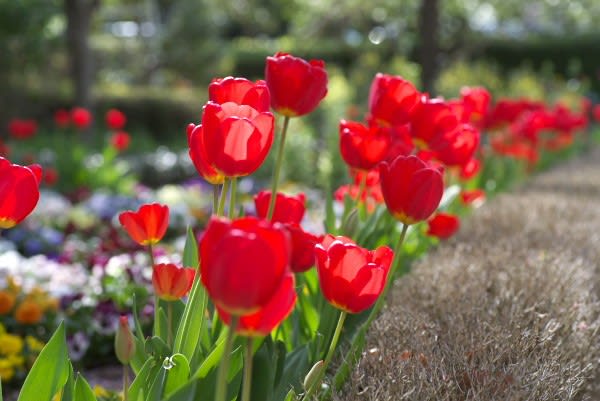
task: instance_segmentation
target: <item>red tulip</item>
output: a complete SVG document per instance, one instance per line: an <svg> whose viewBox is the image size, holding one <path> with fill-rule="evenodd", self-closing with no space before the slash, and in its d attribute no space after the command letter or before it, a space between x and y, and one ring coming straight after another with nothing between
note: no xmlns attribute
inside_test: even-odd
<svg viewBox="0 0 600 401"><path fill-rule="evenodd" d="M245 78L226 77L222 78L214 79L209 86L209 100L216 103L221 104L229 102L233 102L242 105L248 105L260 112L265 112L269 111L270 105L270 98L268 89L265 81L261 80L254 83Z"/></svg>
<svg viewBox="0 0 600 401"><path fill-rule="evenodd" d="M229 314L240 316L255 313L267 305L277 291L289 270L290 248L289 236L279 223L272 223L252 217L247 217L234 220L213 217L208 224L200 243L201 267L201 280L214 303Z"/></svg>
<svg viewBox="0 0 600 401"><path fill-rule="evenodd" d="M285 53L277 53L271 57L266 58L265 79L271 95L271 105L276 112L289 117L301 116L311 112L316 108L321 100L326 96L328 79L323 60L312 60L308 61Z"/></svg>
<svg viewBox="0 0 600 401"><path fill-rule="evenodd" d="M153 245L159 242L165 234L168 226L169 218L169 210L168 206L155 203L151 204L145 204L141 206L137 212L127 211L120 213L119 220L121 224L134 241L141 245Z"/></svg>
<svg viewBox="0 0 600 401"><path fill-rule="evenodd" d="M485 201L486 195L484 189L475 189L471 190L465 190L460 193L460 198L462 203L466 205L472 205L476 207L480 205Z"/></svg>
<svg viewBox="0 0 600 401"><path fill-rule="evenodd" d="M116 149L118 151L122 151L126 150L129 146L131 141L130 135L126 132L122 131L117 131L112 135L110 140L112 147Z"/></svg>
<svg viewBox="0 0 600 401"><path fill-rule="evenodd" d="M215 185L223 183L225 176L217 171L212 165L208 164L206 151L206 147L204 146L202 125L189 124L187 128L188 144L190 149L189 151L189 155L198 173L208 182Z"/></svg>
<svg viewBox="0 0 600 401"><path fill-rule="evenodd" d="M120 111L116 109L111 109L106 112L105 119L106 125L112 130L122 130L125 125L127 121L125 114Z"/></svg>
<svg viewBox="0 0 600 401"><path fill-rule="evenodd" d="M391 143L388 149L388 151L384 159L389 162L393 161L397 157L401 155L406 156L410 155L414 151L415 147L408 124L394 127L391 130Z"/></svg>
<svg viewBox="0 0 600 401"><path fill-rule="evenodd" d="M322 242L315 247L315 252L320 284L324 297L334 306L346 312L353 313L360 313L373 305L384 289L394 252L388 246L382 246L373 251L361 248L348 238L339 236L326 235Z"/></svg>
<svg viewBox="0 0 600 401"><path fill-rule="evenodd" d="M286 224L285 227L290 235L292 248L291 249L291 254L290 265L292 272L299 273L309 270L315 263L314 248L317 243L320 242L321 238L309 232L303 230L300 225L292 224Z"/></svg>
<svg viewBox="0 0 600 401"><path fill-rule="evenodd" d="M69 125L71 121L71 116L69 111L64 109L59 109L54 112L54 121L57 127L62 128L63 128Z"/></svg>
<svg viewBox="0 0 600 401"><path fill-rule="evenodd" d="M592 109L592 112L594 119L597 123L600 123L600 104L596 104Z"/></svg>
<svg viewBox="0 0 600 401"><path fill-rule="evenodd" d="M136 346L135 338L130 329L127 316L121 315L119 319L119 324L115 336L115 353L119 361L124 365L128 365L135 356Z"/></svg>
<svg viewBox="0 0 600 401"><path fill-rule="evenodd" d="M457 116L450 106L440 99L424 99L414 114L411 123L411 132L419 148L426 149L430 147L431 142L457 129L459 125L459 121Z"/></svg>
<svg viewBox="0 0 600 401"><path fill-rule="evenodd" d="M461 166L460 175L461 180L468 180L474 177L478 174L481 169L481 161L475 158L471 158L468 162Z"/></svg>
<svg viewBox="0 0 600 401"><path fill-rule="evenodd" d="M410 82L399 76L394 76L378 73L372 82L370 89L368 102L371 117L380 124L391 126L401 125L410 122L411 117L420 101L420 93Z"/></svg>
<svg viewBox="0 0 600 401"><path fill-rule="evenodd" d="M460 124L453 130L440 133L440 135L432 139L428 144L428 148L435 153L435 158L448 166L461 166L467 163L471 160L479 145L480 139L479 131L475 127L470 124Z"/></svg>
<svg viewBox="0 0 600 401"><path fill-rule="evenodd" d="M229 102L222 104L208 102L204 108L201 132L207 163L221 174L230 177L244 176L253 173L264 161L271 147L274 136L274 116L269 112L260 112L249 106Z"/></svg>
<svg viewBox="0 0 600 401"><path fill-rule="evenodd" d="M39 199L39 188L42 172L40 165L22 166L13 164L8 160L0 157L0 228L4 229L12 227L24 220L34 209Z"/></svg>
<svg viewBox="0 0 600 401"><path fill-rule="evenodd" d="M484 119L487 115L491 99L491 96L488 90L482 87L465 87L461 89L460 94L467 113L468 113L470 122L478 123Z"/></svg>
<svg viewBox="0 0 600 401"><path fill-rule="evenodd" d="M304 193L300 193L294 196L290 196L277 192L272 221L281 223L300 224L303 218L306 209L305 204L306 201ZM254 200L257 216L261 218L265 219L267 215L269 204L271 200L271 191L262 191L255 195Z"/></svg>
<svg viewBox="0 0 600 401"><path fill-rule="evenodd" d="M48 167L44 169L43 176L43 181L46 185L51 186L55 184L58 180L59 176L58 177L58 172L55 168L49 167Z"/></svg>
<svg viewBox="0 0 600 401"><path fill-rule="evenodd" d="M341 120L339 128L340 136L340 147L342 158L350 167L363 170L370 170L387 156L391 143L391 130L388 128L378 127L374 125L369 127L357 122Z"/></svg>
<svg viewBox="0 0 600 401"><path fill-rule="evenodd" d="M445 213L437 213L434 217L428 220L428 226L427 235L436 237L440 239L448 239L457 232L460 226L460 221L457 216Z"/></svg>
<svg viewBox="0 0 600 401"><path fill-rule="evenodd" d="M27 139L35 135L38 128L36 120L12 119L8 125L8 131L10 136L16 139Z"/></svg>
<svg viewBox="0 0 600 401"><path fill-rule="evenodd" d="M196 270L189 268L183 268L173 264L158 264L153 266L152 282L156 296L166 301L174 301L182 298L189 292L192 286Z"/></svg>
<svg viewBox="0 0 600 401"><path fill-rule="evenodd" d="M293 310L297 297L295 289L295 283L294 274L287 272L275 293L266 305L254 313L240 316L235 330L238 334L243 336L260 337L269 335ZM225 324L230 325L232 315L217 305L219 315Z"/></svg>
<svg viewBox="0 0 600 401"><path fill-rule="evenodd" d="M71 110L71 119L74 125L79 129L83 130L90 126L92 122L92 115L89 110L81 107L76 107Z"/></svg>
<svg viewBox="0 0 600 401"><path fill-rule="evenodd" d="M444 187L442 175L439 170L430 166L415 156L399 156L390 164L384 162L380 164L381 187L384 199L388 209L395 218L405 224L412 224L426 219L437 209L444 191Z"/></svg>

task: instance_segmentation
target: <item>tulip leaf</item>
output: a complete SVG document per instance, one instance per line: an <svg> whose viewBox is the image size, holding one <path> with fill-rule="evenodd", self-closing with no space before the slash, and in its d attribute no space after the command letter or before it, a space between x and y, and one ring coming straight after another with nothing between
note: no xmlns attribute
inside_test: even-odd
<svg viewBox="0 0 600 401"><path fill-rule="evenodd" d="M134 380L131 384L128 391L129 399L133 400L137 400L141 397L144 398L145 390L151 377L155 375L161 367L154 359L148 359L144 364L136 376Z"/></svg>
<svg viewBox="0 0 600 401"><path fill-rule="evenodd" d="M311 366L309 358L309 350L306 344L295 349L286 357L282 375L280 380L275 390L273 400L280 400L285 399L287 395L292 388L300 392L302 391L302 383Z"/></svg>
<svg viewBox="0 0 600 401"><path fill-rule="evenodd" d="M285 397L284 401L297 401L298 399L298 398L293 388L292 387Z"/></svg>
<svg viewBox="0 0 600 401"><path fill-rule="evenodd" d="M163 401L196 401L196 394L199 381L197 380L191 380L172 394Z"/></svg>
<svg viewBox="0 0 600 401"><path fill-rule="evenodd" d="M66 383L63 387L61 396L60 401L72 401L74 400L73 396L74 384L74 373L73 368L71 363L69 363L69 373L68 378Z"/></svg>
<svg viewBox="0 0 600 401"><path fill-rule="evenodd" d="M326 192L325 201L325 222L324 220L325 231L334 235L337 233L336 222L335 214L333 204L333 199L331 191L329 188Z"/></svg>
<svg viewBox="0 0 600 401"><path fill-rule="evenodd" d="M68 379L70 362L69 362L66 342L64 321L61 323L51 338L40 353L26 378L17 401L51 401L55 394L64 386Z"/></svg>
<svg viewBox="0 0 600 401"><path fill-rule="evenodd" d="M86 380L82 376L78 374L74 386L74 400L79 401L95 401L97 400L91 388Z"/></svg>
<svg viewBox="0 0 600 401"><path fill-rule="evenodd" d="M170 349L163 339L157 336L154 336L146 341L145 346L146 352L153 355L155 359L162 360L167 357L171 355Z"/></svg>
<svg viewBox="0 0 600 401"><path fill-rule="evenodd" d="M183 354L191 363L190 367L195 369L194 357L195 353L199 347L198 344L207 326L205 320L205 313L208 301L208 298L205 290L201 283L198 270L188 299L182 314L175 336L173 352ZM184 250L184 257L183 262L185 266L192 266L199 269L198 248L196 239L191 229L188 229L188 233Z"/></svg>
<svg viewBox="0 0 600 401"><path fill-rule="evenodd" d="M194 374L193 377L198 378L203 378L207 376L211 369L213 369L218 364L221 359L222 355L224 351L227 331L223 330L219 338L216 342L216 345L212 352L207 356L198 369Z"/></svg>
<svg viewBox="0 0 600 401"><path fill-rule="evenodd" d="M271 401L273 395L278 359L281 355L277 352L277 347L269 335L253 356L253 364L251 396L251 400Z"/></svg>
<svg viewBox="0 0 600 401"><path fill-rule="evenodd" d="M187 383L190 373L189 363L184 355L180 354L175 354L163 362L163 368L167 369L167 378L164 391L165 396L168 397L177 390Z"/></svg>

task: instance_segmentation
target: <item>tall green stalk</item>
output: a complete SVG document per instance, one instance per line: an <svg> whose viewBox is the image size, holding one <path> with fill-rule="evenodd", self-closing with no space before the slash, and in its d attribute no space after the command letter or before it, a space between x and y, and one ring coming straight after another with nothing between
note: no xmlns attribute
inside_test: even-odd
<svg viewBox="0 0 600 401"><path fill-rule="evenodd" d="M272 180L271 195L267 216L267 220L271 220L273 216L278 185L281 167L282 166L284 150L285 141L290 119L290 116L285 116L281 134L277 156Z"/></svg>
<svg viewBox="0 0 600 401"><path fill-rule="evenodd" d="M215 394L215 401L226 401L227 385L227 379L231 357L231 353L235 336L235 330L237 326L239 318L236 316L232 316L228 333L226 339L225 348L223 352L221 363L218 370Z"/></svg>
<svg viewBox="0 0 600 401"><path fill-rule="evenodd" d="M243 383L241 401L250 401L252 380L253 356L253 337L248 337L246 341L245 348L245 359L244 364Z"/></svg>
<svg viewBox="0 0 600 401"><path fill-rule="evenodd" d="M233 219L235 216L236 201L237 189L237 177L233 177L232 179L231 177L231 186L230 191L229 206L228 215L229 219Z"/></svg>
<svg viewBox="0 0 600 401"><path fill-rule="evenodd" d="M224 214L225 205L225 201L230 184L230 180L229 178L225 178L222 189L219 203L216 214L218 216L223 216Z"/></svg>

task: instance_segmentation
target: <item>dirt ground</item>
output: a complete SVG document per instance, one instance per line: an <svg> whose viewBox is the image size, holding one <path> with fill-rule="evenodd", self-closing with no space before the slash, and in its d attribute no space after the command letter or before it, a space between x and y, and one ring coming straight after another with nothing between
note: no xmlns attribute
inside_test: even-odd
<svg viewBox="0 0 600 401"><path fill-rule="evenodd" d="M600 338L598 334L600 321L600 151L596 150L530 179L520 188L492 199L466 219L458 235L438 247L415 265L411 273L396 282L385 310L370 330L362 359L343 389L333 397L339 401L434 400L600 400Z"/></svg>

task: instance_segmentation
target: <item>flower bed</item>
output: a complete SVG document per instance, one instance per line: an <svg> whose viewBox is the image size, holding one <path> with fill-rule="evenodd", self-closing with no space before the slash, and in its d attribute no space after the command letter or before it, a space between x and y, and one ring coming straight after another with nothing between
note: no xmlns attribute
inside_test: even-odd
<svg viewBox="0 0 600 401"><path fill-rule="evenodd" d="M37 166L28 168L4 162L0 170L6 176L5 203L0 206L0 219L8 230L5 236L22 254L44 252L47 256L23 257L11 250L3 254L7 285L18 281L24 300L5 311L17 321L14 331L24 326L39 327L40 336L49 341L24 384L20 398L27 399L36 391L48 400L58 392L80 394L83 399L96 399L84 378L74 376L72 362L112 358L114 332L117 359L137 375L125 393L132 399L176 399L201 396L218 400L242 399L307 400L342 383L363 345L365 333L380 309L392 279L407 272L410 263L438 240L449 238L460 228L459 215L484 200L486 194L504 188L556 154L572 152L577 132L587 126L586 107L579 111L522 100L503 100L490 107L490 95L482 88L465 89L457 100L430 99L402 77L378 74L372 83L366 122L340 121L340 149L354 182L336 191L336 202L326 193L323 213L324 231L308 230L304 195L290 196L277 192L289 121L312 111L326 94L326 74L322 61L308 62L282 53L267 59L266 82L229 78L212 81L200 125L190 124L187 130L191 160L202 177L215 187L214 193L205 186L169 187L170 199L195 199L191 206L164 201L169 207L151 201L160 200L161 192L142 191L136 199L97 193L75 206L59 196L42 194L42 209L24 226L11 228L31 212L30 206L14 209L15 182L27 182L34 206L41 175ZM241 206L236 197L239 178L252 174L263 163L274 141L274 119L270 106L283 117L271 190L255 195L255 208ZM322 382L340 343L345 355L333 381ZM47 301L37 301L27 314L16 314L33 292ZM184 226L202 227L191 216L208 221L199 243L195 233ZM89 120L82 110L75 110L71 117L78 127ZM48 338L57 321L54 312L65 322ZM40 375L52 366L53 373L41 379ZM123 137L109 149L119 150ZM115 158L118 154L107 152L105 158Z"/></svg>

